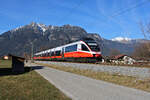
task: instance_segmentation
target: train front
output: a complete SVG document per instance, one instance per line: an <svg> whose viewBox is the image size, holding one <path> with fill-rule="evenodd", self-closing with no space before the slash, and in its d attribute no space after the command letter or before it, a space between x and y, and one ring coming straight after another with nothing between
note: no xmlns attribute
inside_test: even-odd
<svg viewBox="0 0 150 100"><path fill-rule="evenodd" d="M87 39L83 41L88 45L88 46L91 50L91 52L94 58L99 59L97 60L101 60L102 59L100 46L99 45L95 40L91 39Z"/></svg>

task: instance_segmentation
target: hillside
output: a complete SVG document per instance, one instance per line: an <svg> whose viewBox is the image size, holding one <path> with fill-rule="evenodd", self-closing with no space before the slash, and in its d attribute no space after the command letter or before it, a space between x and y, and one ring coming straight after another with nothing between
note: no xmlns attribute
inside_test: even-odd
<svg viewBox="0 0 150 100"><path fill-rule="evenodd" d="M113 40L108 40L100 37L99 34L95 33L88 33L82 28L78 26L67 25L59 26L55 26L49 25L47 26L43 24L34 23L32 22L33 23L14 29L9 31L1 34L0 37L0 55L4 55L10 53L17 55L22 56L25 54L31 54L31 48L33 43L34 50L34 54L36 52L50 48L51 48L65 44L70 43L74 41L80 40L82 38L86 37L90 37L94 39L98 42L101 47L102 53L104 55L109 55L109 54L112 49L116 49L125 54L131 54L136 46L148 40L137 39L139 40L134 40L128 39L128 41L124 41L124 39L122 39L123 41L118 40L118 38Z"/></svg>

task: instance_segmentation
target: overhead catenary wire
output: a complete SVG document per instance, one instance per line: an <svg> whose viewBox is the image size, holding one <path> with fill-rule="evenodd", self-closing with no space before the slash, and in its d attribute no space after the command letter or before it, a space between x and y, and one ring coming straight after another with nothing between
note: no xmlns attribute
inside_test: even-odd
<svg viewBox="0 0 150 100"><path fill-rule="evenodd" d="M120 21L115 20L117 19L113 19L117 16L121 15L130 11L134 9L144 5L145 4L149 2L149 0L145 0L147 1L139 2L137 3L132 6L129 7L122 10L116 12L110 16L108 16L104 14L102 14L103 16L109 20L110 20L120 25L123 30L125 30L124 26L123 26L121 22L120 24ZM102 43L103 48L104 46L104 44Z"/></svg>
<svg viewBox="0 0 150 100"><path fill-rule="evenodd" d="M118 16L133 10L134 9L144 5L149 2L150 2L150 0L145 0L145 1L134 4L134 5L124 9L116 12L109 17L113 17Z"/></svg>
<svg viewBox="0 0 150 100"><path fill-rule="evenodd" d="M126 30L122 24L122 22L121 24L119 20L118 22L116 19L113 18L115 17L123 14L133 10L134 9L144 5L145 4L149 2L149 0L144 0L146 1L135 3L137 4L133 4L133 5L129 7L118 11L114 13L110 16L108 16L103 14L103 16L107 18L107 19L119 24L123 30ZM69 13L68 13L59 20L58 19L58 23L59 23L65 20L67 17L72 15L74 9L78 8L79 7L80 7L83 2L83 0L81 0L76 6L71 9L70 9Z"/></svg>
<svg viewBox="0 0 150 100"><path fill-rule="evenodd" d="M119 24L121 27L121 29L122 27L124 31L125 30L127 29L123 27L125 26L121 24L120 21L118 21L114 19L115 17L123 14L128 12L132 11L132 10L142 6L149 2L150 0L146 0L142 2L139 2L135 4L134 5L127 8L121 10L114 13L110 16L103 15L109 19L107 20L110 20L114 22Z"/></svg>

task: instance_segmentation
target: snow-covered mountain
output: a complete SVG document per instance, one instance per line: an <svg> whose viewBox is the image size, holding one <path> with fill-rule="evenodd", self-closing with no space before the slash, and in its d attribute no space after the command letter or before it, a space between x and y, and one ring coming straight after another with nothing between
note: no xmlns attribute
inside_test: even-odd
<svg viewBox="0 0 150 100"><path fill-rule="evenodd" d="M130 44L139 43L143 43L150 42L149 40L143 39L133 39L126 37L117 37L110 40L112 41L121 43Z"/></svg>
<svg viewBox="0 0 150 100"><path fill-rule="evenodd" d="M18 27L10 31L13 33L14 33L19 30L32 28L32 29L40 31L43 35L44 33L48 28L49 27L43 24L37 23L32 22L31 24L23 26Z"/></svg>

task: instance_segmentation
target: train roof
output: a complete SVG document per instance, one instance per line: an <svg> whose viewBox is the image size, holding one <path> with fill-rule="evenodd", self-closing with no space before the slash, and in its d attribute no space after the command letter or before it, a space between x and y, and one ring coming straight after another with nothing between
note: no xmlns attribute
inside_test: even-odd
<svg viewBox="0 0 150 100"><path fill-rule="evenodd" d="M81 41L78 41L64 45L56 47L57 48L53 48L39 52L34 55L37 55L45 53L49 53L51 51L55 51L53 50L57 51L55 50L60 50L64 47L70 46L78 43L82 43L84 41L79 40Z"/></svg>

